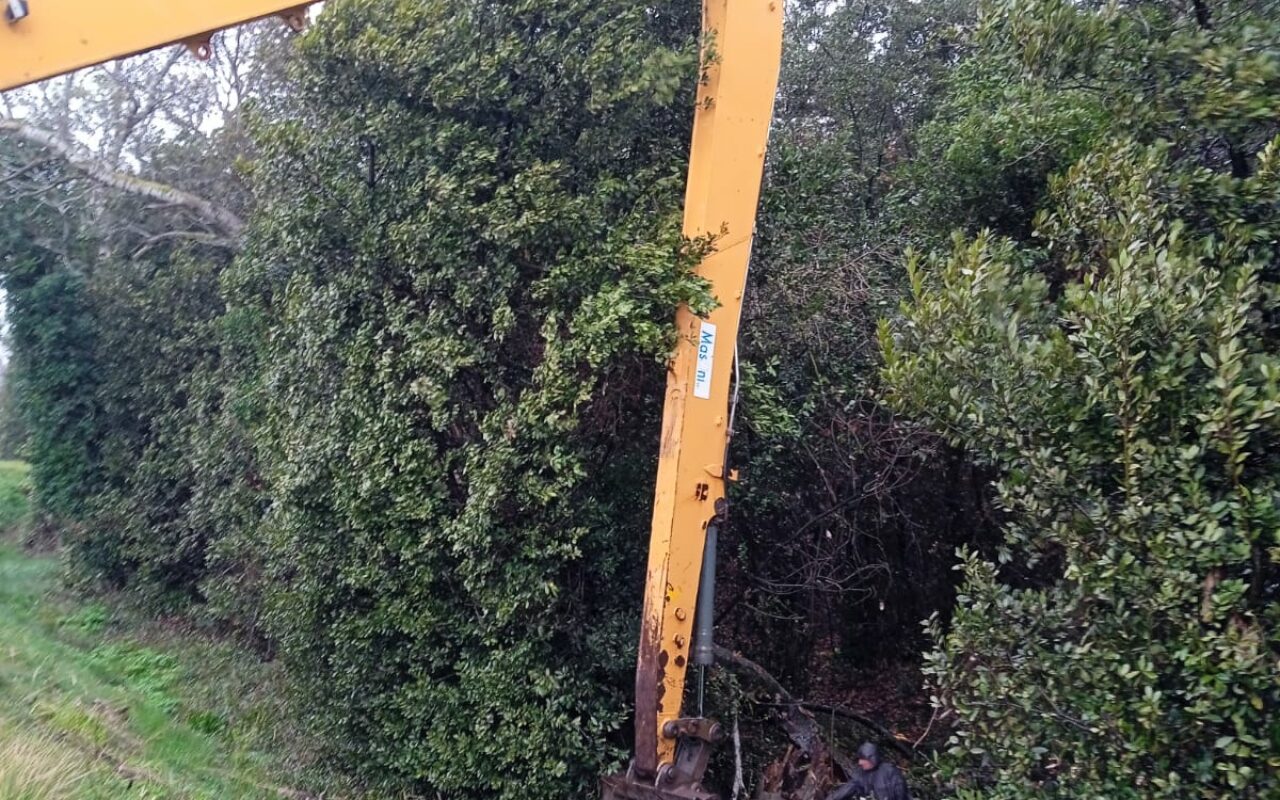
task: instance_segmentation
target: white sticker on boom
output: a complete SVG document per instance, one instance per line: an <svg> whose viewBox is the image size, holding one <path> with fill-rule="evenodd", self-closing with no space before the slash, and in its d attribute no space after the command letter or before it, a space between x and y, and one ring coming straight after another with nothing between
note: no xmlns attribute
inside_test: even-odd
<svg viewBox="0 0 1280 800"><path fill-rule="evenodd" d="M702 320L697 347L697 362L693 395L698 398L705 399L710 399L716 334L716 328L715 324Z"/></svg>

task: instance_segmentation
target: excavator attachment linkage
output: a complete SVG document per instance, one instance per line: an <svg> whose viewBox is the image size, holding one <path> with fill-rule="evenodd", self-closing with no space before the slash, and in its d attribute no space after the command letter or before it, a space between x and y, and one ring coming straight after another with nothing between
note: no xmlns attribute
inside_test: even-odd
<svg viewBox="0 0 1280 800"><path fill-rule="evenodd" d="M675 760L662 766L653 780L647 781L638 778L632 770L624 774L606 777L601 783L603 800L718 800L717 795L702 788L702 782L713 746L724 738L723 728L717 721L701 718L688 718L668 721L664 727L664 737L676 741Z"/></svg>

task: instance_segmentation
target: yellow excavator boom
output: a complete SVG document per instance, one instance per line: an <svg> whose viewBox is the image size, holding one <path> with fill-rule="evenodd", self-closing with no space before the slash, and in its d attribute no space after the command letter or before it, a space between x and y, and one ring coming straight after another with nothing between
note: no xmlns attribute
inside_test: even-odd
<svg viewBox="0 0 1280 800"><path fill-rule="evenodd" d="M198 57L208 57L210 36L219 30L261 18L280 16L295 29L301 28L309 2L294 0L3 0L5 21L0 26L0 92L89 66L155 49L169 44L186 43Z"/></svg>
<svg viewBox="0 0 1280 800"><path fill-rule="evenodd" d="M604 779L607 798L713 798L701 785L710 744L720 736L718 724L683 714L686 674L698 648L704 664L711 650L709 636L695 642L694 629L700 586L704 586L700 629L710 631L711 595L705 589L713 577L715 532L725 516L726 451L730 434L730 396L738 330L771 115L781 59L783 0L703 0L703 69L697 95L684 215L684 233L691 237L716 236L716 247L696 270L709 281L720 306L703 319L684 307L677 310L678 345L669 366L636 677L636 757L627 773ZM199 58L209 56L210 36L218 30L273 15L300 29L309 3L296 0L2 0L5 20L0 23L0 91L170 44L186 43Z"/></svg>
<svg viewBox="0 0 1280 800"><path fill-rule="evenodd" d="M636 752L628 774L605 779L605 798L710 798L701 785L709 745L720 737L719 726L709 720L684 715L683 701L689 665L710 662L711 593L698 590L714 577L714 547L717 530L725 515L726 454L730 433L730 403L738 332L768 137L781 60L783 0L703 0L703 76L697 97L684 212L684 232L688 237L716 236L716 248L696 269L709 283L720 305L704 319L682 306L677 312L678 343L668 373L636 678ZM698 607L702 607L698 638L693 634Z"/></svg>

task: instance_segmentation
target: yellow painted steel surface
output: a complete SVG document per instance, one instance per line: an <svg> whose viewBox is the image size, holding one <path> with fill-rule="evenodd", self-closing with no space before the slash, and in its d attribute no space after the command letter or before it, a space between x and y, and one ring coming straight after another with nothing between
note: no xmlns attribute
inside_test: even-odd
<svg viewBox="0 0 1280 800"><path fill-rule="evenodd" d="M300 0L28 0L29 15L12 23L0 19L0 90L8 89L98 63L154 49L167 44L197 40L210 33L251 20L297 10L309 4Z"/></svg>
<svg viewBox="0 0 1280 800"><path fill-rule="evenodd" d="M691 660L693 618L707 525L723 495L731 375L768 133L780 65L783 15L782 0L704 0L705 78L698 91L683 227L688 236L719 235L716 249L697 269L709 280L721 305L704 320L682 307L676 314L680 340L670 366L665 403L636 684L637 718L636 769L643 775L653 776L660 765L673 761L675 741L663 736L665 722L680 717L687 666Z"/></svg>

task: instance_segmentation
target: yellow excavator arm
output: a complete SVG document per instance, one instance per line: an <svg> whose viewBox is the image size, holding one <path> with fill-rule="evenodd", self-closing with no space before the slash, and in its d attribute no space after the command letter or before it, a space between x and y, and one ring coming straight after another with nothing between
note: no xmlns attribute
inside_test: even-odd
<svg viewBox="0 0 1280 800"><path fill-rule="evenodd" d="M738 328L781 53L783 0L703 0L703 75L698 89L684 213L684 232L691 237L714 235L717 247L696 270L709 281L720 306L703 319L682 306L676 313L679 340L668 373L636 678L636 752L628 772L604 779L603 792L609 800L708 800L715 797L701 786L710 747L720 736L720 726L709 720L684 715L683 701L688 666L710 664L716 534L725 517L726 454L730 432L730 403ZM171 44L184 43L200 58L209 57L210 36L223 28L276 15L300 30L309 3L296 0L2 0L5 20L0 25L0 91Z"/></svg>
<svg viewBox="0 0 1280 800"><path fill-rule="evenodd" d="M302 28L308 3L297 0L0 0L4 5L5 24L0 25L0 92L90 66L172 44L186 43L197 57L208 58L211 35L222 29L258 19L279 15L296 30Z"/></svg>
<svg viewBox="0 0 1280 800"><path fill-rule="evenodd" d="M684 307L677 310L678 344L668 370L636 680L636 752L629 774L605 779L605 798L712 798L700 786L710 746L720 737L720 727L706 719L684 716L683 701L688 667L710 665L716 537L727 512L725 490L736 345L769 130L780 65L783 15L782 0L704 0L704 74L697 97L684 212L684 232L689 237L716 235L716 248L696 270L709 281L720 306L703 319ZM662 793L654 795L635 791L643 783Z"/></svg>

